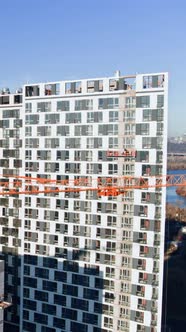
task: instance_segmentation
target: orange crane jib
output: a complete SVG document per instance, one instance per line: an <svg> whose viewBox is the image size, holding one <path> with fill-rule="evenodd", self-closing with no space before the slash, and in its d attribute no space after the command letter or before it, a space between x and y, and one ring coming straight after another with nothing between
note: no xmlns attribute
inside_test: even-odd
<svg viewBox="0 0 186 332"><path fill-rule="evenodd" d="M123 176L103 177L93 178L84 176L73 180L68 179L62 180L56 180L41 178L27 177L23 176L5 175L3 174L0 180L0 194L5 196L10 195L18 195L23 194L27 195L34 194L47 194L54 193L58 194L61 192L82 192L93 191L97 192L98 196L114 196L123 195L127 193L128 191L136 189L142 189L157 188L175 186L175 187L182 186L186 186L186 174L176 175L159 175L144 177Z"/></svg>

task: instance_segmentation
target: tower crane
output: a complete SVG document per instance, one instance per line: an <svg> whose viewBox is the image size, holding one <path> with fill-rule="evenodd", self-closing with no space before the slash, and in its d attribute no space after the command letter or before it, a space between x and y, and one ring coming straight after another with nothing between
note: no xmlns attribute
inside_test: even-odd
<svg viewBox="0 0 186 332"><path fill-rule="evenodd" d="M128 191L136 189L145 189L167 187L173 187L186 186L186 174L182 174L178 175L159 175L144 177L125 176L101 177L94 178L85 176L72 180L54 180L37 177L18 176L10 175L1 175L0 182L0 196L19 195L23 194L27 195L38 194L45 194L65 192L82 192L93 191L97 192L97 196L112 196L125 195Z"/></svg>

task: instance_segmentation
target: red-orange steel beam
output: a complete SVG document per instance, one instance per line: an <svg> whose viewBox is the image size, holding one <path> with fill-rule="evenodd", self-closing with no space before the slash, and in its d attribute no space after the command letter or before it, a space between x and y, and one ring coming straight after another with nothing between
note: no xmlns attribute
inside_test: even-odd
<svg viewBox="0 0 186 332"><path fill-rule="evenodd" d="M119 177L100 177L91 179L90 177L83 177L78 179L72 180L54 180L30 177L23 176L3 175L1 176L3 177L0 181L0 187L2 187L2 191L0 191L0 195L16 195L23 194L27 195L32 194L47 193L72 192L93 191L97 191L99 196L116 196L121 194L125 194L127 191L135 189L140 189L157 188L175 186L186 186L186 174L182 174L180 175L167 175L163 176L159 175L154 176L142 177L125 176ZM10 178L8 182L3 179L3 178ZM43 186L43 188L40 188L35 185ZM54 184L57 188L53 188Z"/></svg>

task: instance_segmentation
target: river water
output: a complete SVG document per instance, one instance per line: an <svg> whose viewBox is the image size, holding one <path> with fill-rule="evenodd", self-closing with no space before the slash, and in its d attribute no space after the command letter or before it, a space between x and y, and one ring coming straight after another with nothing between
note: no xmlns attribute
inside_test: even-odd
<svg viewBox="0 0 186 332"><path fill-rule="evenodd" d="M168 187L167 189L166 202L172 204L176 205L182 208L186 207L186 197L182 197L176 194L176 187ZM173 170L166 172L169 174L186 174L186 170Z"/></svg>

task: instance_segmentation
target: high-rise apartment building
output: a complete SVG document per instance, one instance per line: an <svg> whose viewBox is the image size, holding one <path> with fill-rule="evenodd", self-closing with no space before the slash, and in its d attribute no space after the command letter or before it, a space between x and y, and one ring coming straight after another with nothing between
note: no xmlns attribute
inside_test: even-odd
<svg viewBox="0 0 186 332"><path fill-rule="evenodd" d="M165 209L165 188L152 188L130 190L125 195L111 196L99 196L96 191L40 193L41 194L4 196L0 197L0 241L1 259L5 259L5 291L12 299L13 304L7 311L5 317L5 331L60 332L119 332L123 331L130 332L160 332L161 325L164 239ZM1 150L0 167L4 191L13 184L19 188L20 182L14 178L7 178L6 175L23 176L61 181L73 181L81 178L99 182L101 178L116 178L120 176L145 177L152 186L155 180L152 175L160 176L166 173L167 117L167 98L168 78L167 73L161 73L127 76L121 76L117 71L115 77L74 81L34 84L23 86L23 93L10 94L5 90L0 97L0 142ZM28 188L26 181L22 179L22 185Z"/></svg>

